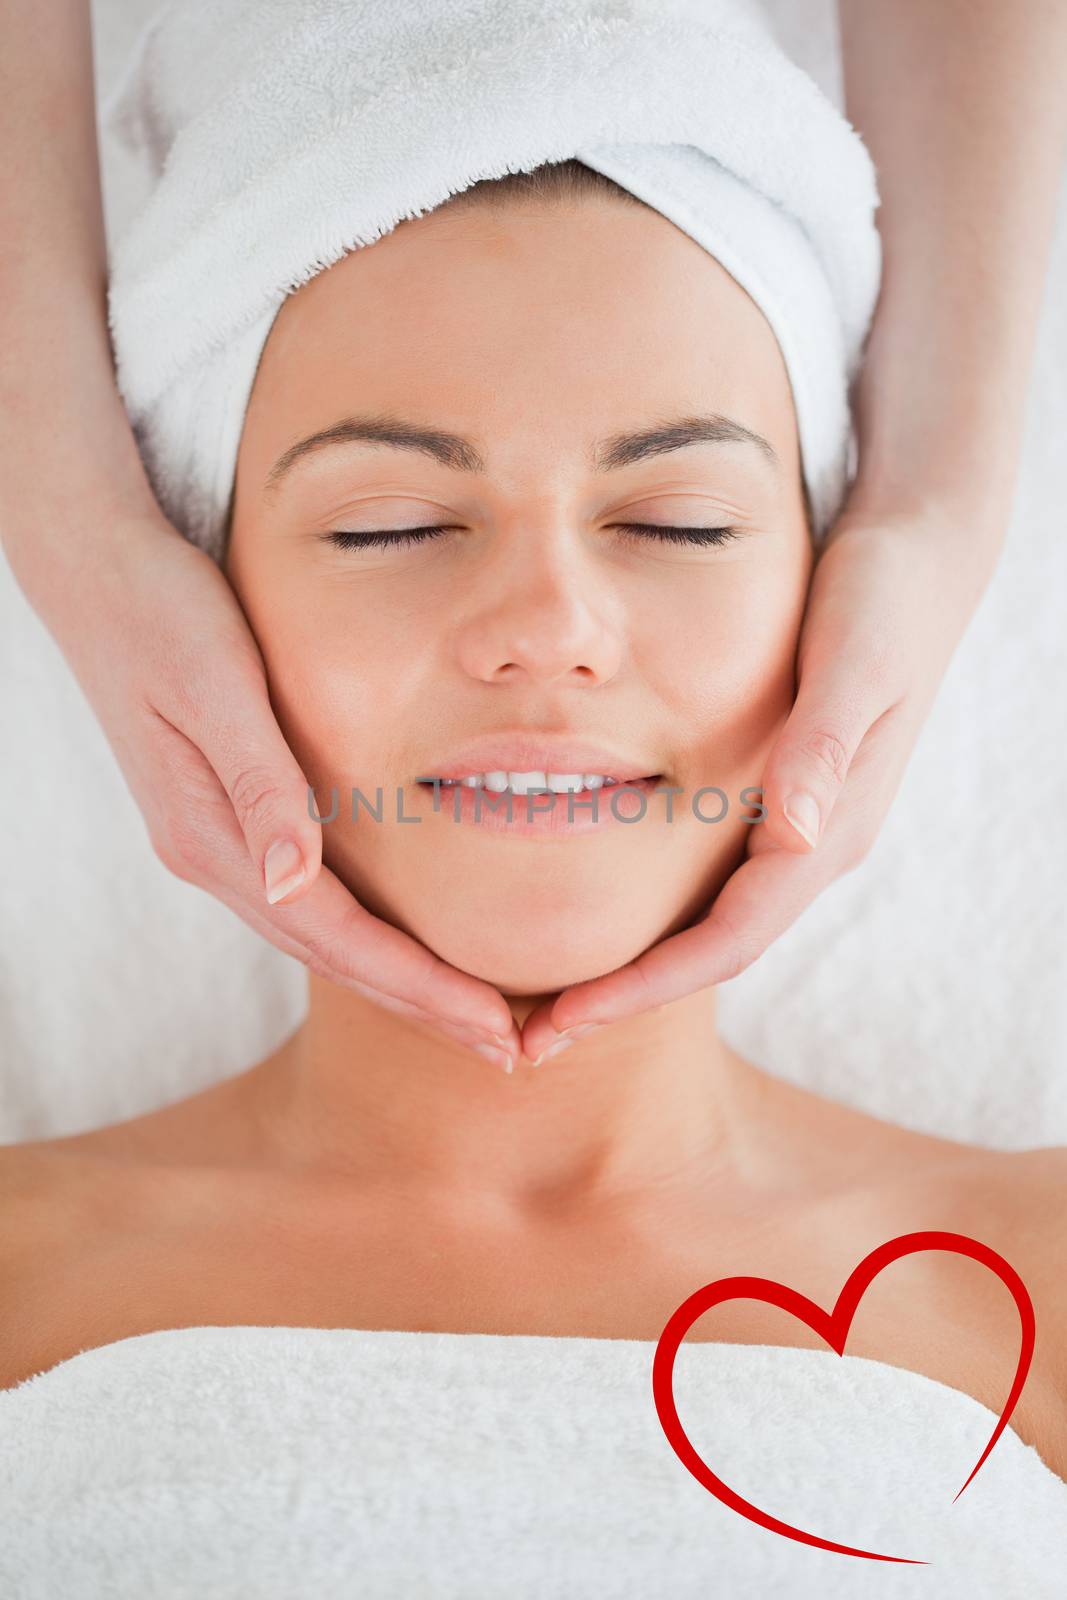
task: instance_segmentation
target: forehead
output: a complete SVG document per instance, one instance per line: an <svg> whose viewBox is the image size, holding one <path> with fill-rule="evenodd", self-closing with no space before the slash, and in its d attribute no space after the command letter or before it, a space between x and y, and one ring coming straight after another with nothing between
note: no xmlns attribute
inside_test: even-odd
<svg viewBox="0 0 1067 1600"><path fill-rule="evenodd" d="M374 244L354 250L289 296L271 327L256 377L245 434L271 462L294 440L350 411L420 412L486 438L532 430L566 448L601 437L638 416L716 409L787 446L794 424L788 377L776 338L759 308L720 264L680 229L652 209L588 201L575 205L446 208L400 225Z"/></svg>

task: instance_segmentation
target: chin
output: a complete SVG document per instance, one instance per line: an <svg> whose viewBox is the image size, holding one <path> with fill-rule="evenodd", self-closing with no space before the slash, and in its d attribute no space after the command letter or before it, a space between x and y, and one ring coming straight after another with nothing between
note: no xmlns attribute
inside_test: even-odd
<svg viewBox="0 0 1067 1600"><path fill-rule="evenodd" d="M663 928L658 924L645 930L606 928L586 918L572 919L564 937L557 928L547 929L530 920L488 937L484 929L435 925L409 930L439 957L455 967L491 985L507 996L526 997L550 994L600 976L632 961L662 937Z"/></svg>
<svg viewBox="0 0 1067 1600"><path fill-rule="evenodd" d="M572 871L566 893L542 871L537 889L512 884L507 895L490 880L471 883L463 895L448 887L448 878L429 884L427 874L414 879L394 873L387 891L380 862L366 875L351 862L329 864L368 912L412 937L448 964L515 998L552 994L624 967L661 940L684 929L704 912L721 878L721 869L694 884L690 871L684 894L661 883L654 889L631 878L627 895L617 878L594 873L582 883Z"/></svg>

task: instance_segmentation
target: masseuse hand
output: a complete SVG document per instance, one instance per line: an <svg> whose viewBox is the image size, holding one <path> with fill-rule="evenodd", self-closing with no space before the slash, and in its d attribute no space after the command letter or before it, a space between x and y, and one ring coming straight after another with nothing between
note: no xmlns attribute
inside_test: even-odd
<svg viewBox="0 0 1067 1600"><path fill-rule="evenodd" d="M213 893L273 944L330 980L358 989L386 1008L419 1018L470 1045L499 1047L493 1033L508 1035L513 1056L519 1041L507 1004L493 987L455 969L408 935L368 913L322 861L322 827L308 812L308 783L275 720L260 652L230 585L217 565L160 516L114 529L87 595L81 589L75 605L45 604L48 620L105 731L146 822L155 852L172 873ZM272 905L262 863L270 875L274 842L295 845L306 870L297 884L285 845Z"/></svg>
<svg viewBox="0 0 1067 1600"><path fill-rule="evenodd" d="M762 953L828 884L863 861L879 831L950 659L991 572L997 540L968 525L968 542L952 537L946 512L937 509L881 517L856 504L840 517L815 565L798 647L796 700L767 761L762 780L765 819L749 827L745 859L724 884L703 920L654 946L627 966L575 986L530 1014L523 1029L523 1051L532 1058L553 1042L556 1031L624 1018L736 976ZM789 819L789 799L806 794L813 808L811 837Z"/></svg>
<svg viewBox="0 0 1067 1600"><path fill-rule="evenodd" d="M1067 101L1061 84L1067 51L1067 6L1012 7L1009 23L1000 0L838 0L846 116L864 140L877 168L883 253L882 287L855 395L860 476L815 568L798 654L798 695L763 773L765 819L751 828L746 858L725 884L703 921L646 952L632 964L545 1001L523 1023L523 1051L533 1059L570 1026L622 1019L736 975L758 957L827 884L862 861L878 832L950 657L990 577L1009 522L1028 381L1067 142ZM814 848L788 824L783 805L789 792L810 793L820 817Z"/></svg>
<svg viewBox="0 0 1067 1600"><path fill-rule="evenodd" d="M449 966L416 941L366 912L321 860L321 826L308 814L307 785L273 715L259 650L221 569L166 521L153 496L116 385L105 312L107 267L97 147L89 0L0 0L0 210L6 219L0 255L0 534L12 572L68 659L107 735L162 861L178 876L218 896L263 936L319 973L477 1047L498 1031L507 1039L510 1060L518 1055L518 1033L505 1000L493 987ZM262 864L274 839L295 841L306 864L306 878L273 906L265 894Z"/></svg>

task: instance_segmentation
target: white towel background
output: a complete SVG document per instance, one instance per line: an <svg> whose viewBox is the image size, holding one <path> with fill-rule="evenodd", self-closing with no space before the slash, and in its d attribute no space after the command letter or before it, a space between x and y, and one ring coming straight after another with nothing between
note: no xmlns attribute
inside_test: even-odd
<svg viewBox="0 0 1067 1600"><path fill-rule="evenodd" d="M959 1499L953 1500L991 1436L995 1414L958 1390L880 1362L809 1349L684 1342L676 1357L673 1392L681 1424L708 1466L738 1493L776 1517L841 1544L927 1561L925 1566L886 1564L817 1549L758 1527L715 1499L678 1459L661 1429L650 1392L654 1343L644 1341L274 1327L205 1327L154 1332L88 1351L0 1396L0 1590L20 1600L352 1600L667 1600L1061 1600L1067 1540L1067 1486L1009 1428Z"/></svg>
<svg viewBox="0 0 1067 1600"><path fill-rule="evenodd" d="M1067 451L1067 187L1065 182L1045 298L1014 514L999 569L953 661L877 843L866 863L830 888L751 970L719 990L722 1030L733 1046L783 1077L917 1129L1009 1148L1067 1142L1067 834L1061 824L1067 773L1063 710L1067 685ZM306 1005L304 967L269 946L219 902L172 877L154 858L139 811L63 657L0 560L0 881L0 1140L42 1137L102 1125L183 1097L258 1060L298 1024ZM833 0L766 0L783 45L843 107ZM114 81L151 6L146 0L96 0L93 7L100 102ZM105 207L112 239L137 199L131 166L104 144Z"/></svg>

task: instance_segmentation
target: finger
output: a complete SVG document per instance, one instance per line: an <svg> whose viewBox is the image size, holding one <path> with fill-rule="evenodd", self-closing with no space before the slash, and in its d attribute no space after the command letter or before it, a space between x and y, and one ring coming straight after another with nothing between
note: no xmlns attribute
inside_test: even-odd
<svg viewBox="0 0 1067 1600"><path fill-rule="evenodd" d="M842 869L835 850L801 856L775 848L746 859L727 881L702 921L660 942L631 962L601 977L578 984L530 1014L522 1031L522 1049L531 1060L555 1042L560 1034L580 1026L609 1023L653 1009L738 975L796 920L800 913Z"/></svg>
<svg viewBox="0 0 1067 1600"><path fill-rule="evenodd" d="M521 1056L521 1042L515 1027L510 1037L489 1033L482 1028L453 1023L418 1006L354 980L349 980L345 986L353 988L384 1008L428 1027L434 1032L448 1036L509 1072L513 1070L515 1063Z"/></svg>
<svg viewBox="0 0 1067 1600"><path fill-rule="evenodd" d="M271 919L270 910L262 911L244 895L220 888L217 894L242 920L278 948L307 965L329 981L339 982L361 993L369 1000L394 1014L422 1023L435 1031L453 1038L510 1072L521 1055L521 1041L513 1020L510 1032L501 1034L480 1025L454 1022L396 995L354 978L344 978L333 968L328 968L317 958L310 958L310 952L299 940L281 932Z"/></svg>
<svg viewBox="0 0 1067 1600"><path fill-rule="evenodd" d="M807 666L793 708L777 736L765 765L761 787L766 814L759 827L766 840L796 853L808 854L815 849L824 833L860 746L879 718L894 708L877 681L863 687L867 661L861 652L844 651L838 656Z"/></svg>
<svg viewBox="0 0 1067 1600"><path fill-rule="evenodd" d="M241 916L253 915L268 938L277 944L281 935L317 973L343 986L373 991L393 1002L391 1008L402 1014L417 1014L430 1023L441 1021L475 1033L515 1055L519 1053L519 1038L509 1006L497 989L443 961L409 935L367 912L329 868L323 866L311 890L299 900L270 907L248 896L237 896Z"/></svg>
<svg viewBox="0 0 1067 1600"><path fill-rule="evenodd" d="M205 755L229 799L268 905L293 902L309 891L320 869L322 858L322 825L311 812L310 787L277 722L261 670L230 670L225 662L215 668L210 691L193 717L187 711L175 726Z"/></svg>
<svg viewBox="0 0 1067 1600"><path fill-rule="evenodd" d="M286 954L292 955L331 982L372 990L395 1001L392 1009L415 1007L429 1023L441 1020L477 1032L489 1043L519 1055L519 1036L509 1006L497 989L441 960L415 939L369 913L325 864L305 896L273 907L267 903L228 798L216 773L194 743L155 711L157 724L157 755L164 777L154 788L186 802L158 830L170 842L161 859L184 879L206 889Z"/></svg>

